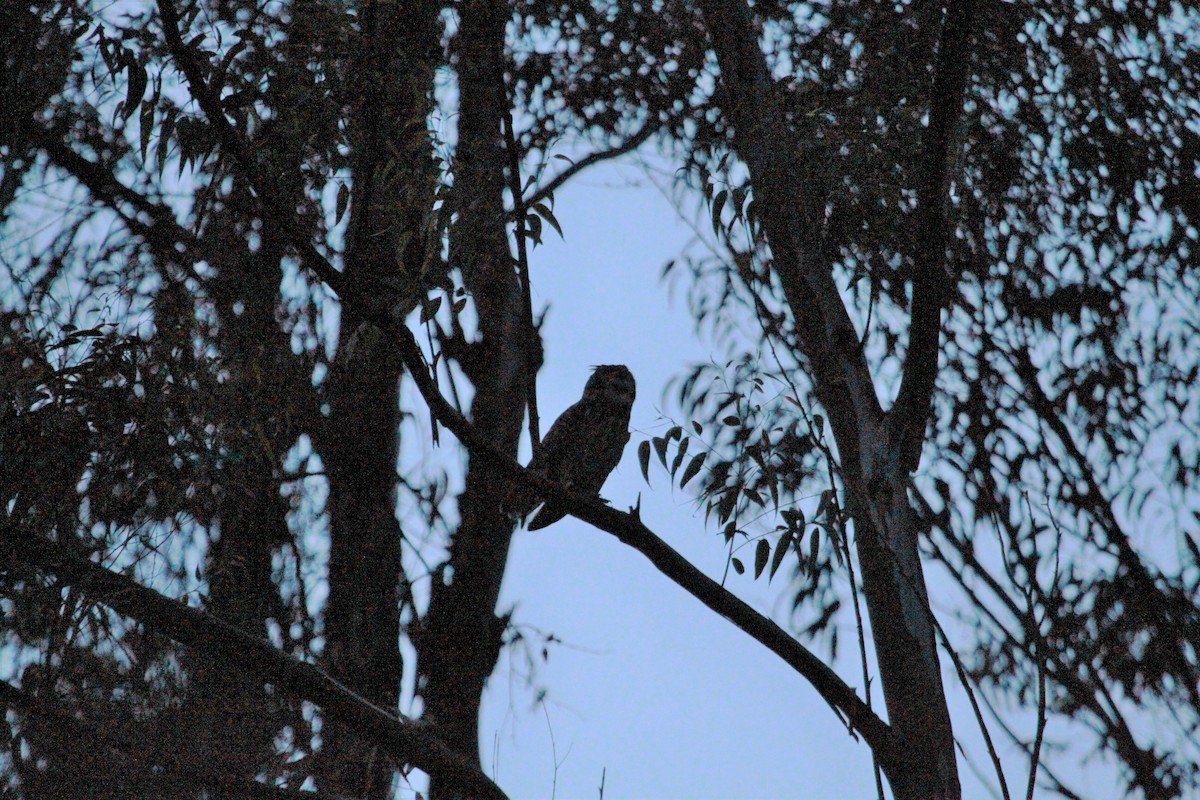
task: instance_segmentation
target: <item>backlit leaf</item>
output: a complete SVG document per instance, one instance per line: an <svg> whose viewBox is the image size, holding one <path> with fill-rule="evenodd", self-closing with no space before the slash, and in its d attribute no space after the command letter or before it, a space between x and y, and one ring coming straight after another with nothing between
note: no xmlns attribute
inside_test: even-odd
<svg viewBox="0 0 1200 800"><path fill-rule="evenodd" d="M714 234L719 232L721 225L721 214L726 201L728 197L728 190L723 190L718 192L713 201L712 208L712 222Z"/></svg>
<svg viewBox="0 0 1200 800"><path fill-rule="evenodd" d="M668 444L668 439L661 437L653 437L652 442L655 450L665 470L667 468L666 455Z"/></svg>
<svg viewBox="0 0 1200 800"><path fill-rule="evenodd" d="M774 554L771 560L769 579L773 579L781 564L783 559L791 545L793 537L792 530L785 530L776 546Z"/></svg>
<svg viewBox="0 0 1200 800"><path fill-rule="evenodd" d="M672 462L670 472L673 477L676 474L686 455L690 443L689 439L685 438L681 440L675 457Z"/></svg>
<svg viewBox="0 0 1200 800"><path fill-rule="evenodd" d="M706 458L707 453L700 453L693 457L684 471L680 481L680 488L683 488L699 472L703 465Z"/></svg>
<svg viewBox="0 0 1200 800"><path fill-rule="evenodd" d="M768 562L770 554L770 546L767 540L764 538L759 540L756 546L754 572L755 580L760 577Z"/></svg>

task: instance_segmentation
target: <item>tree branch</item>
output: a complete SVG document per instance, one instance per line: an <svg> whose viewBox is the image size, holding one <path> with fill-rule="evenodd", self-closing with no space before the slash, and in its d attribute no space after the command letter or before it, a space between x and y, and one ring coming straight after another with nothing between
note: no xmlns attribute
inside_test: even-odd
<svg viewBox="0 0 1200 800"><path fill-rule="evenodd" d="M514 205L516 243L518 255L517 264L522 293L526 342L525 358L528 425L532 452L536 456L541 446L540 424L537 399L537 373L541 365L539 333L535 325L532 305L530 272L526 236L526 220L528 205L522 196L520 164L522 159L519 151L513 115L508 97L504 71L499 63L498 85L507 107L502 119L505 135L504 145L509 167L509 189Z"/></svg>
<svg viewBox="0 0 1200 800"><path fill-rule="evenodd" d="M100 566L65 546L10 528L3 530L6 555L51 573L119 613L143 624L146 628L201 652L220 664L235 668L256 680L273 683L293 697L316 703L332 718L354 727L361 735L379 743L397 762L408 763L467 792L473 798L503 800L504 792L467 759L453 751L437 735L432 726L389 713L352 692L312 664L299 661L268 643L186 604L172 600L132 580Z"/></svg>
<svg viewBox="0 0 1200 800"><path fill-rule="evenodd" d="M529 197L524 199L523 204L526 208L545 200L572 177L587 168L604 161L624 155L635 150L652 137L662 127L656 122L647 121L639 131L620 145L610 149L592 153L580 160L572 162L570 166L550 180L545 186L538 187Z"/></svg>
<svg viewBox="0 0 1200 800"><path fill-rule="evenodd" d="M781 109L772 75L759 41L754 10L743 0L702 0L698 3L719 67L719 85L734 132L732 147L748 168L763 229L772 251L771 268L779 277L788 307L796 322L794 329L800 351L810 364L815 395L829 416L848 483L856 487L860 476L870 480L874 456L871 449L884 418L869 367L853 323L824 254L821 228L825 200L793 141L795 137ZM851 512L862 514L863 497L850 493Z"/></svg>
<svg viewBox="0 0 1200 800"><path fill-rule="evenodd" d="M406 327L393 328L401 354L420 392L438 421L450 430L473 455L488 458L505 473L526 483L539 495L584 521L615 536L618 540L643 554L660 572L712 610L724 617L781 658L809 682L829 705L845 714L852 727L860 732L883 764L893 764L899 756L893 732L836 672L770 619L762 615L690 563L644 525L636 514L621 512L593 497L572 492L539 474L527 470L495 449L475 431L470 422L460 415L440 393L429 372L415 339Z"/></svg>
<svg viewBox="0 0 1200 800"><path fill-rule="evenodd" d="M941 678L935 633L927 618L929 604L917 544L920 533L900 475L873 377L827 255L823 228L825 196L781 107L779 93L760 40L760 17L745 0L699 0L698 4L719 70L719 86L733 131L732 146L747 167L763 229L772 254L771 268L778 277L789 309L795 319L796 347L809 363L814 393L829 417L839 453L848 509L856 522L856 542L891 727L902 741L898 761L879 760L897 798L960 797L952 726Z"/></svg>
<svg viewBox="0 0 1200 800"><path fill-rule="evenodd" d="M351 282L326 259L305 236L301 236L293 219L294 213L269 188L270 184L260 170L248 145L226 117L219 101L203 79L204 72L196 61L197 55L184 44L179 29L179 19L173 0L157 0L168 49L184 74L189 91L216 130L223 146L235 161L239 170L247 177L263 209L280 228L303 261L343 299L353 296L362 307L381 310L380 302L368 287L352 287Z"/></svg>
<svg viewBox="0 0 1200 800"><path fill-rule="evenodd" d="M918 198L916 233L917 248L912 285L912 315L910 323L908 348L897 398L888 415L889 444L899 462L903 475L916 470L919 465L938 369L942 311L953 291L954 284L946 269L947 224L945 213L952 132L961 112L967 72L971 59L968 49L974 12L974 0L958 0L949 4L936 59L928 128L925 135Z"/></svg>
<svg viewBox="0 0 1200 800"><path fill-rule="evenodd" d="M121 182L105 164L92 161L76 151L67 143L65 130L53 127L49 128L31 123L24 128L29 140L45 151L51 160L78 180L93 196L119 215L133 232L142 236L156 249L170 253L181 260L178 246L193 249L199 245L195 235L178 224L173 211L165 205L155 202Z"/></svg>

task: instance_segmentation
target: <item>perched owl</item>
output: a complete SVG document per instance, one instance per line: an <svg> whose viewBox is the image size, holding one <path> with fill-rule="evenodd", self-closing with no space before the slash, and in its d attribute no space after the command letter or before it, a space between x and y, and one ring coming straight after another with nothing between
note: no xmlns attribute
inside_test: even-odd
<svg viewBox="0 0 1200 800"><path fill-rule="evenodd" d="M628 427L636 391L635 380L630 370L625 365L602 365L596 367L585 386L582 398L564 412L553 424L544 438L537 454L527 466L579 493L597 495L611 471L615 468L630 437ZM561 519L567 513L549 503L535 516L528 530L541 529ZM539 501L533 499L525 502L519 511L522 516L532 511Z"/></svg>

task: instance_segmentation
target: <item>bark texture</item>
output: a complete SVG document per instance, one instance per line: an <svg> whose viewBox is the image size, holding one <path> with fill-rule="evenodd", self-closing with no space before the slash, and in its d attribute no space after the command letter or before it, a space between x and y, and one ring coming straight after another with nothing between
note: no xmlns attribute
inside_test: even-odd
<svg viewBox="0 0 1200 800"><path fill-rule="evenodd" d="M338 679L379 707L397 711L402 666L399 648L401 599L407 595L401 561L401 530L395 514L400 414L398 387L402 366L394 346L349 303L343 307L338 356L332 376L332 415L320 448L329 474L331 538L325 664ZM345 280L366 293L380 294L374 287L401 285L403 293L421 292L425 207L417 187L428 178L432 163L427 139L422 137L433 80L427 57L438 47L438 7L423 1L403 4L372 1L362 6L360 27L351 64L352 193L345 262ZM326 737L322 757L323 789L347 795L382 798L390 795L392 767L380 767L375 749L347 728L334 725L334 735Z"/></svg>
<svg viewBox="0 0 1200 800"><path fill-rule="evenodd" d="M475 391L469 414L476 432L498 452L515 459L525 411L527 334L522 293L506 233L503 205L505 155L501 124L508 110L503 81L503 40L508 11L505 4L491 0L471 0L461 6L457 64L461 90L456 167L459 220L452 239L452 258L461 271L478 317L479 339L470 346L474 352L468 372ZM459 496L460 527L454 535L444 580L435 583L420 645L426 713L463 756L479 760L478 715L484 684L495 666L506 621L495 613L513 527L500 505L508 482L494 461L471 454L464 492ZM454 788L433 784L434 797L450 796Z"/></svg>
<svg viewBox="0 0 1200 800"><path fill-rule="evenodd" d="M919 455L936 369L942 295L928 295L915 303L909 341L922 345L906 365L903 401L891 414L883 412L856 332L838 290L822 245L823 199L804 179L808 171L786 144L791 137L775 98L770 73L755 30L754 12L740 0L704 0L699 4L708 26L734 131L733 147L748 166L777 275L794 318L801 358L809 365L816 397L829 415L840 459L863 573L864 589L889 719L899 742L900 761L882 761L897 800L955 800L960 797L952 727L940 672L936 635L918 550L921 528L906 494L914 440ZM944 108L931 114L931 135L924 144L935 187L922 191L922 202L937 204L922 215L934 243L920 254L923 281L914 286L914 294L936 285L944 262L941 204L948 134L938 128L961 109L962 63L956 86L939 71L937 85ZM959 62L965 60L965 12L960 12L950 36Z"/></svg>

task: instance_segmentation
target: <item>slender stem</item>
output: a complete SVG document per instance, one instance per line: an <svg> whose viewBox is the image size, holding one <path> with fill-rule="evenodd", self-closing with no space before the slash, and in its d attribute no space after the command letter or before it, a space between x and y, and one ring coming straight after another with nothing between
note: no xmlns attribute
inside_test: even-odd
<svg viewBox="0 0 1200 800"><path fill-rule="evenodd" d="M511 102L507 102L504 119L505 135L505 148L509 158L510 190L513 198L518 257L517 261L518 273L522 286L527 340L525 351L525 363L527 384L526 391L529 416L529 428L532 452L536 457L541 445L540 428L537 399L538 343L539 334L535 326L532 306L530 273L527 253L526 230L525 224L527 207L522 195L520 164L521 160L517 142ZM502 97L509 97L502 66L498 76Z"/></svg>

